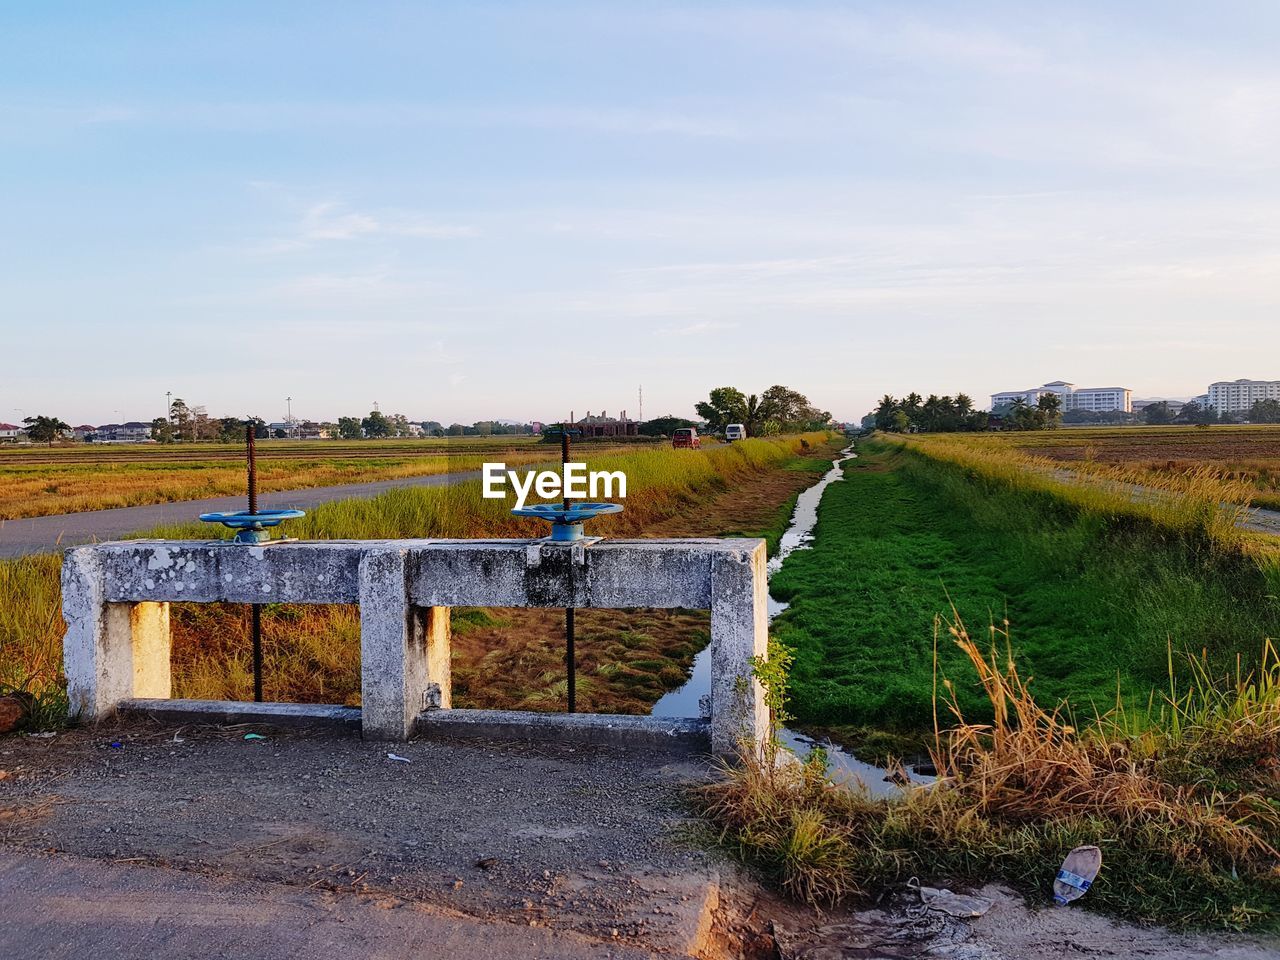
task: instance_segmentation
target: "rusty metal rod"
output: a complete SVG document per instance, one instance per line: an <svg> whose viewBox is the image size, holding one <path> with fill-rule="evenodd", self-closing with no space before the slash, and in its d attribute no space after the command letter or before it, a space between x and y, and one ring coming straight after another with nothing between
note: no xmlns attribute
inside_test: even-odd
<svg viewBox="0 0 1280 960"><path fill-rule="evenodd" d="M576 668L575 645L575 609L569 606L565 611L566 663L567 681L567 713L576 713ZM563 480L563 467L570 462L570 443L569 426L562 423L561 434L562 474ZM567 511L570 505L566 486L563 497L563 509ZM570 575L572 583L572 566L570 566Z"/></svg>
<svg viewBox="0 0 1280 960"><path fill-rule="evenodd" d="M262 668L263 664L261 605L251 604L251 627L253 672L254 702L263 702ZM250 513L257 513L256 442L256 424L250 420L246 425L248 509Z"/></svg>

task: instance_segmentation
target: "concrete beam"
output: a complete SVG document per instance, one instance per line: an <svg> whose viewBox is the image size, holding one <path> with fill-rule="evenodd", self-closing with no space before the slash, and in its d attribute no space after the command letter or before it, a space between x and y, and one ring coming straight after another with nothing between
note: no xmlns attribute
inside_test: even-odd
<svg viewBox="0 0 1280 960"><path fill-rule="evenodd" d="M182 699L154 699L134 698L120 701L117 712L124 714L143 715L162 722L179 724L196 723L224 725L255 723L267 726L294 728L329 727L358 731L361 720L361 708L316 704L268 703Z"/></svg>
<svg viewBox="0 0 1280 960"><path fill-rule="evenodd" d="M455 709L426 712L417 720L416 733L424 737L468 737L492 739L517 739L541 741L562 741L653 748L677 745L704 750L710 744L710 724L705 720L643 716L594 714L554 714L520 711Z"/></svg>

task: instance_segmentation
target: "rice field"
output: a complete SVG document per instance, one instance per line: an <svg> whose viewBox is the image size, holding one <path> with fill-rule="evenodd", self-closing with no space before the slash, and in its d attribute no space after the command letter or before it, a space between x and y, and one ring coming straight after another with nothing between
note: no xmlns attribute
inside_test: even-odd
<svg viewBox="0 0 1280 960"><path fill-rule="evenodd" d="M1125 428L1076 428L1020 434L986 435L996 445L1006 445L1031 455L1058 462L1073 469L1122 468L1148 481L1204 472L1247 486L1252 505L1280 510L1280 425L1218 426L1182 426Z"/></svg>
<svg viewBox="0 0 1280 960"><path fill-rule="evenodd" d="M13 519L244 494L246 487L245 451L242 444L197 443L178 445L104 445L82 444L52 448L0 446L0 520ZM478 469L485 460L499 459L514 465L557 459L556 449L529 437L461 438L457 440L260 441L258 445L258 488L264 492L386 480ZM592 452L622 449L619 445L591 444Z"/></svg>

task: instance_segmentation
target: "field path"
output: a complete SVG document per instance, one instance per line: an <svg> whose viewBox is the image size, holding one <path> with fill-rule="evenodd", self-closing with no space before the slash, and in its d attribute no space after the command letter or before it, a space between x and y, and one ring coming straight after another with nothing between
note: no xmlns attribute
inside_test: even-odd
<svg viewBox="0 0 1280 960"><path fill-rule="evenodd" d="M245 510L244 497L221 497L0 521L0 559L52 551L74 545L122 538L154 527L195 521L201 513ZM480 477L478 470L361 483L262 493L258 497L260 507L268 509L310 509L327 502L352 498L370 498L393 489L429 486L445 486Z"/></svg>

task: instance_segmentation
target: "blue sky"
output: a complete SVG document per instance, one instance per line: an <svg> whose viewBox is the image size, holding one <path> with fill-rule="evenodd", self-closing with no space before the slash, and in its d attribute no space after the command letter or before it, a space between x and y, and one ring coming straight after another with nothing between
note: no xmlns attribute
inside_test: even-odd
<svg viewBox="0 0 1280 960"><path fill-rule="evenodd" d="M1139 395L1192 396L1214 379L1280 376L1280 6L1270 3L557 4L225 3L6 4L0 16L0 421L45 411L75 422L158 416L167 389L218 414L296 414L327 419L371 408L446 421L636 409L636 387L645 385L645 415L684 413L714 385L794 385L840 418L860 417L883 392L988 392L1063 378L1085 385L1131 385Z"/></svg>

